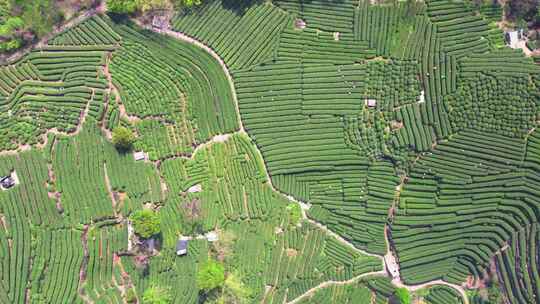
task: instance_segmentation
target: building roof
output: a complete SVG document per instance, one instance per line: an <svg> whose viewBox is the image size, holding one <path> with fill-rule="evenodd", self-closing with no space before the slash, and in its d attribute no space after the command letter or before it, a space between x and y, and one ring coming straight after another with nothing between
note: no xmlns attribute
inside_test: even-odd
<svg viewBox="0 0 540 304"><path fill-rule="evenodd" d="M303 20L299 18L295 20L295 27L300 29L304 29L306 26L306 22Z"/></svg>
<svg viewBox="0 0 540 304"><path fill-rule="evenodd" d="M188 240L186 240L180 239L182 240L178 240L176 246L176 251L187 251L188 244Z"/></svg>
<svg viewBox="0 0 540 304"><path fill-rule="evenodd" d="M9 188L15 185L15 181L13 177L9 176L3 176L5 177L0 177L0 185L4 188Z"/></svg>
<svg viewBox="0 0 540 304"><path fill-rule="evenodd" d="M218 240L218 236L216 232L211 231L206 234L207 241L212 242L214 242Z"/></svg>
<svg viewBox="0 0 540 304"><path fill-rule="evenodd" d="M365 104L369 107L375 107L376 105L376 99L370 99L366 98L365 100Z"/></svg>
<svg viewBox="0 0 540 304"><path fill-rule="evenodd" d="M152 26L158 28L162 29L167 27L167 17L165 16L154 16L152 22Z"/></svg>
<svg viewBox="0 0 540 304"><path fill-rule="evenodd" d="M505 34L507 44L512 48L518 48L518 43L519 41L522 37L523 30L515 30L517 31L512 31L506 32L506 36Z"/></svg>
<svg viewBox="0 0 540 304"><path fill-rule="evenodd" d="M138 151L140 152L134 152L134 159L137 161L141 160L145 160L146 159L146 155L145 154L143 151Z"/></svg>

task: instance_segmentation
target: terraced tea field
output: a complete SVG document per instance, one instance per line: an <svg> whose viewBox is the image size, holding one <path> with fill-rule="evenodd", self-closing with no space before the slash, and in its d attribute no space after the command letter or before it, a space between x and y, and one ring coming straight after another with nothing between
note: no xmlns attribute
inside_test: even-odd
<svg viewBox="0 0 540 304"><path fill-rule="evenodd" d="M97 13L34 48L19 59L0 66L0 303L337 303L427 303L431 304L540 303L540 129L540 67L520 51L504 46L503 34L495 23L501 19L499 6L475 8L465 2L438 0L376 4L366 1L277 0L264 2L237 2L210 0L198 6L173 12L168 27L160 28L137 19ZM135 219L146 210L155 215L158 231L145 238ZM222 279L210 289L200 278L211 260L224 270ZM134 135L129 149L114 146L119 129Z"/></svg>

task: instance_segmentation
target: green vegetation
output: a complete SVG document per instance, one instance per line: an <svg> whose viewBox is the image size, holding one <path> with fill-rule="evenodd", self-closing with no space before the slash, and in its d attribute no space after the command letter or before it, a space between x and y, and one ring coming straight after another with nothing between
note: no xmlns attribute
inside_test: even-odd
<svg viewBox="0 0 540 304"><path fill-rule="evenodd" d="M145 209L141 210L137 210L129 217L132 223L135 231L140 237L145 238L150 238L160 233L161 231L160 223L160 219L157 214L153 211L149 209Z"/></svg>
<svg viewBox="0 0 540 304"><path fill-rule="evenodd" d="M208 293L217 288L222 287L225 281L225 273L224 266L216 261L210 259L202 265L198 271L197 276L197 285L204 291Z"/></svg>
<svg viewBox="0 0 540 304"><path fill-rule="evenodd" d="M133 14L137 12L144 12L156 10L159 10L184 7L182 8L190 8L201 4L201 0L102 0L106 1L107 5L108 11L114 14Z"/></svg>
<svg viewBox="0 0 540 304"><path fill-rule="evenodd" d="M399 304L410 304L411 302L411 296L409 292L406 288L397 288L395 292L396 297L399 299Z"/></svg>
<svg viewBox="0 0 540 304"><path fill-rule="evenodd" d="M94 16L61 33L13 63L0 68L0 176L16 175L18 184L0 192L0 303L18 303L288 303L300 298L299 303L409 303L418 299L428 304L464 304L460 290L439 283L414 294L397 287L383 270L382 257L390 248L398 261L403 284L420 284L441 280L464 287L471 304L506 302L513 304L535 303L539 296L540 148L540 67L519 51L505 48L502 33L494 24L501 20L502 8L492 3L442 0L387 2L305 0L243 1L108 1L109 10L118 14ZM0 43L22 44L47 33L71 1L0 1ZM141 20L175 6L170 27L209 46L224 61L232 82L218 60L202 48L177 38L140 28L130 18ZM136 161L128 149L148 153L149 161ZM79 2L82 8L97 4L91 0Z"/></svg>
<svg viewBox="0 0 540 304"><path fill-rule="evenodd" d="M112 134L112 141L115 146L120 150L127 151L131 149L134 142L135 141L135 137L132 131L125 127L121 126L113 129Z"/></svg>
<svg viewBox="0 0 540 304"><path fill-rule="evenodd" d="M296 203L292 203L287 206L287 209L289 213L289 221L290 225L297 225L300 221L302 217L302 213L300 205Z"/></svg>
<svg viewBox="0 0 540 304"><path fill-rule="evenodd" d="M168 289L166 288L154 285L154 286L149 287L144 293L142 297L143 303L146 304L167 304L171 303L172 298L171 297Z"/></svg>

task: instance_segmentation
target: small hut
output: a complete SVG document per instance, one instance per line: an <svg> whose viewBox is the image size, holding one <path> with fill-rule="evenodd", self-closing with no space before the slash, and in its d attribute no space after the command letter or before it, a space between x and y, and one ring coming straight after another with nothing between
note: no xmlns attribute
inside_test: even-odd
<svg viewBox="0 0 540 304"><path fill-rule="evenodd" d="M505 35L506 44L510 47L513 48L518 48L518 42L523 39L523 30L521 29L519 30L506 32Z"/></svg>
<svg viewBox="0 0 540 304"><path fill-rule="evenodd" d="M0 186L4 189L8 189L14 186L15 184L15 180L11 175L0 177Z"/></svg>
<svg viewBox="0 0 540 304"><path fill-rule="evenodd" d="M298 29L305 29L306 27L306 22L303 20L299 18L295 20L295 27Z"/></svg>
<svg viewBox="0 0 540 304"><path fill-rule="evenodd" d="M216 242L218 240L218 236L216 232L212 231L211 231L207 233L206 236L208 242Z"/></svg>
<svg viewBox="0 0 540 304"><path fill-rule="evenodd" d="M178 256L182 256L187 254L188 244L188 240L184 239L180 239L177 241L176 248L176 253Z"/></svg>
<svg viewBox="0 0 540 304"><path fill-rule="evenodd" d="M377 107L376 106L376 99L371 99L367 98L366 100L365 98L365 105L371 108Z"/></svg>
<svg viewBox="0 0 540 304"><path fill-rule="evenodd" d="M142 151L138 151L140 152L134 152L133 156L134 156L135 161L146 160L146 154Z"/></svg>
<svg viewBox="0 0 540 304"><path fill-rule="evenodd" d="M163 30L168 28L168 20L167 16L163 15L157 15L153 17L152 22L152 26L153 28Z"/></svg>

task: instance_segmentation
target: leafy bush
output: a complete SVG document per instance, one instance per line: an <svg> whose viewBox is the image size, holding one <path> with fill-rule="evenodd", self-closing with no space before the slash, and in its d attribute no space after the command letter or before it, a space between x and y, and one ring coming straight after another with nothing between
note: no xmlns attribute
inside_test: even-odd
<svg viewBox="0 0 540 304"><path fill-rule="evenodd" d="M144 210L139 210L133 213L130 218L133 224L134 228L136 234L143 238L149 238L160 233L161 232L160 221L159 217L154 211L147 209L142 209Z"/></svg>
<svg viewBox="0 0 540 304"><path fill-rule="evenodd" d="M121 127L118 127L113 130L112 139L113 144L120 150L127 150L131 149L132 146L135 139L134 135L132 131L124 127L120 126Z"/></svg>
<svg viewBox="0 0 540 304"><path fill-rule="evenodd" d="M166 304L171 303L171 296L168 288L164 288L156 285L153 285L144 292L142 300L143 300L142 303L147 304Z"/></svg>
<svg viewBox="0 0 540 304"><path fill-rule="evenodd" d="M296 203L292 203L288 205L287 208L289 215L289 223L290 225L294 225L298 224L302 216L301 209L300 205Z"/></svg>
<svg viewBox="0 0 540 304"><path fill-rule="evenodd" d="M209 259L199 270L197 276L197 283L200 289L204 290L206 292L212 291L216 288L221 287L225 281L224 266L216 261Z"/></svg>
<svg viewBox="0 0 540 304"><path fill-rule="evenodd" d="M395 294L399 300L399 303L402 304L410 304L411 302L411 297L409 291L405 288L398 288L395 292Z"/></svg>
<svg viewBox="0 0 540 304"><path fill-rule="evenodd" d="M107 6L108 10L112 13L121 14L129 14L134 13L137 9L137 1L135 0L107 0Z"/></svg>

